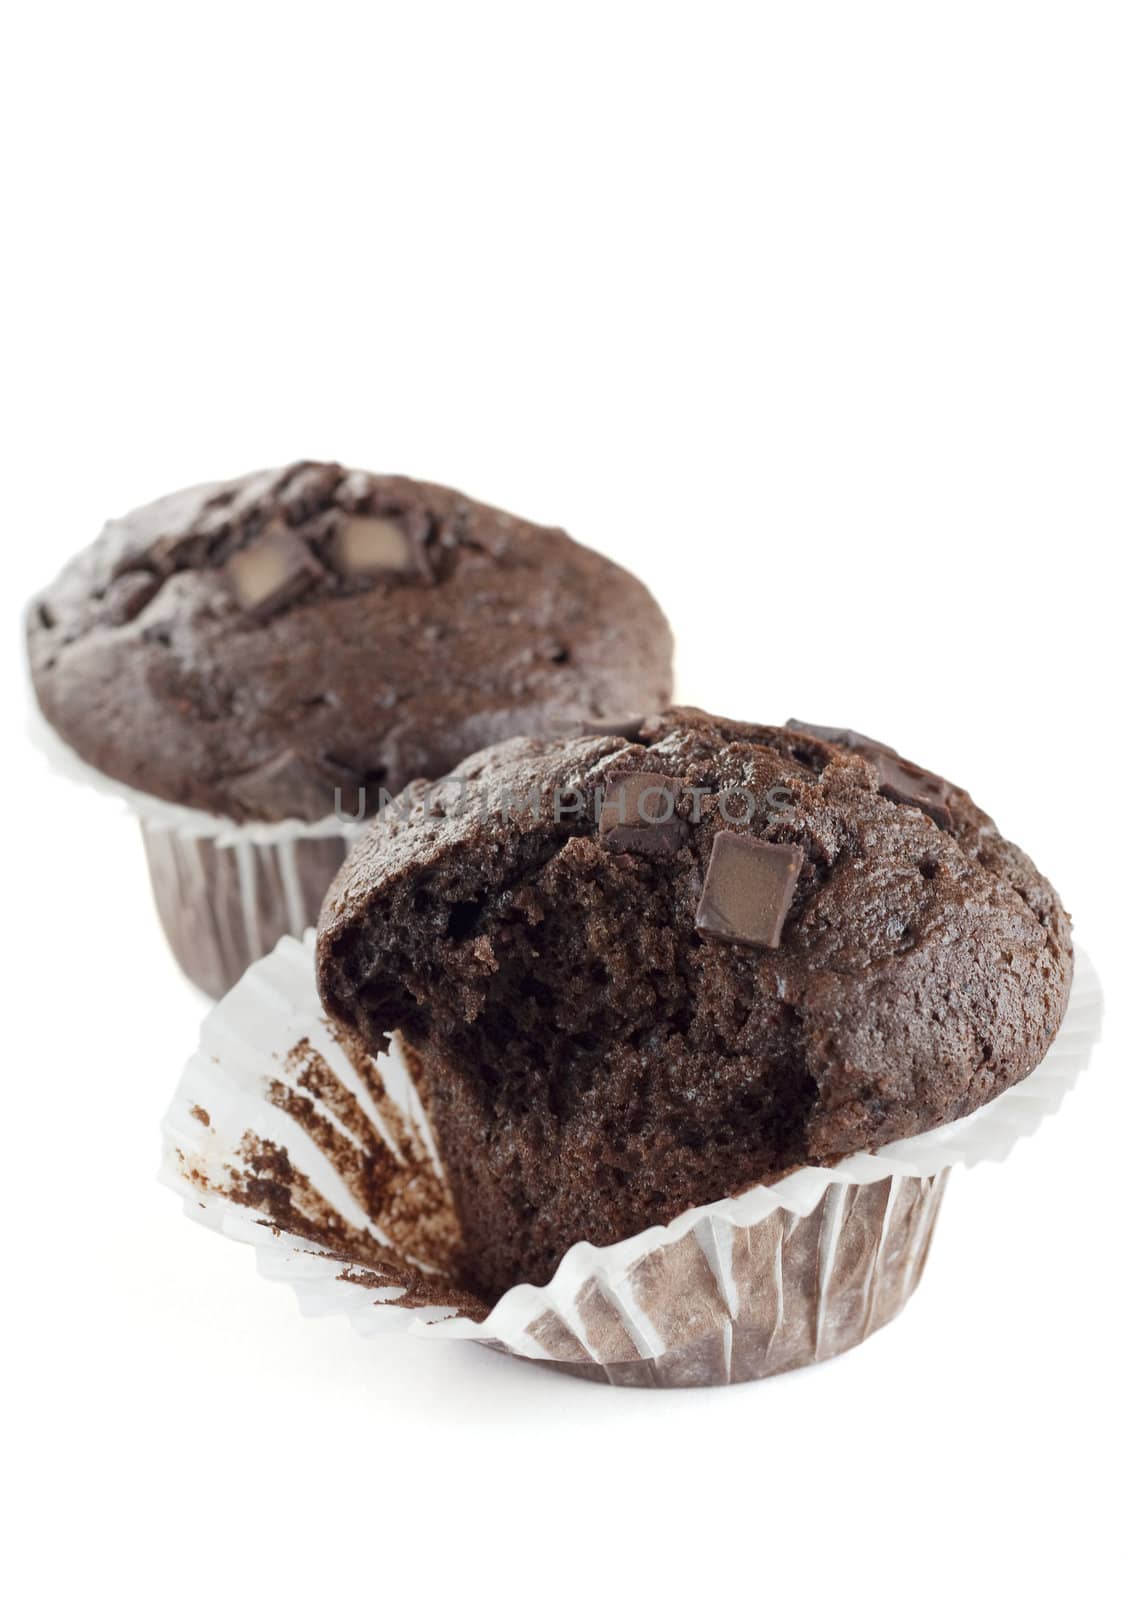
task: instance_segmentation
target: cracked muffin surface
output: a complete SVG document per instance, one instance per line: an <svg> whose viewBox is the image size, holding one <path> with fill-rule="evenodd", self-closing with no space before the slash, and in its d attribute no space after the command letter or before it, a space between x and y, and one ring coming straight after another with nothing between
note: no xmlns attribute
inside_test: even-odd
<svg viewBox="0 0 1122 1600"><path fill-rule="evenodd" d="M1069 921L1051 885L961 789L848 730L758 726L677 708L622 734L510 741L468 759L444 782L415 784L376 820L340 872L321 914L317 951L319 989L330 1017L370 1049L398 1029L414 1055L464 1229L467 1274L491 1296L517 1281L545 1282L573 1242L607 1243L800 1165L832 1162L965 1115L1025 1076L1040 1061L1063 1019L1072 967Z"/></svg>
<svg viewBox="0 0 1122 1600"><path fill-rule="evenodd" d="M472 751L515 734L539 734L586 718L607 719L659 709L670 697L672 641L666 620L645 587L629 573L556 529L541 527L437 485L306 462L171 494L112 523L31 605L26 622L35 695L48 721L86 761L111 777L164 799L241 820L317 819L331 813L339 789L349 809L358 790L396 792L414 777L441 775Z"/></svg>

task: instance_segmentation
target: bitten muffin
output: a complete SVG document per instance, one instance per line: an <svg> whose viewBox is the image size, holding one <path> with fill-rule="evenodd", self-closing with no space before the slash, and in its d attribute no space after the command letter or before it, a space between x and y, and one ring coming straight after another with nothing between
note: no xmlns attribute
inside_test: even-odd
<svg viewBox="0 0 1122 1600"><path fill-rule="evenodd" d="M48 722L86 763L137 791L242 825L355 816L418 776L438 776L476 749L506 737L658 710L670 697L672 639L663 613L638 579L557 529L538 526L433 484L307 462L176 493L112 522L28 609L27 637L35 695ZM248 963L304 917L311 923L345 849L339 837L302 840L293 859L178 844L166 831L147 836L164 923L183 964L210 993L221 993Z"/></svg>
<svg viewBox="0 0 1122 1600"><path fill-rule="evenodd" d="M320 916L316 973L324 1006L343 1032L372 1050L398 1029L413 1054L463 1226L466 1274L489 1297L518 1281L546 1282L573 1242L607 1243L804 1164L825 1164L965 1115L1027 1075L1043 1056L1063 1019L1073 969L1068 919L1052 887L961 789L848 730L757 726L677 708L627 735L510 741L465 761L445 783L415 785L369 829L339 875Z"/></svg>

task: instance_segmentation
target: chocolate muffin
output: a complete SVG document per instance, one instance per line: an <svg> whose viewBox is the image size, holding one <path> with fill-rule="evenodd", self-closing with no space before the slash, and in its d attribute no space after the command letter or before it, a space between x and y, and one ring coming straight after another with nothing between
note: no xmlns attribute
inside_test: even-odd
<svg viewBox="0 0 1122 1600"><path fill-rule="evenodd" d="M107 525L98 540L64 570L30 610L27 631L35 691L46 718L85 760L109 776L162 798L239 820L317 819L331 812L336 787L366 783L395 793L416 776L439 776L473 750L518 733L543 732L557 722L658 710L670 696L671 638L663 614L637 579L557 529L539 527L438 486L312 462L173 494Z"/></svg>
<svg viewBox="0 0 1122 1600"><path fill-rule="evenodd" d="M662 612L639 580L557 529L540 527L436 485L308 462L179 492L112 522L30 607L26 630L35 694L48 722L85 763L136 792L258 830L234 843L261 840L260 825L297 819L320 832L296 862L249 860L250 875L199 845L191 861L166 862L163 910L179 955L212 993L222 992L250 959L306 913L310 922L344 851L335 809L356 817L416 777L441 775L473 750L516 734L658 709L670 696L672 640ZM176 908L187 898L194 908L189 928ZM249 896L252 919L237 911ZM152 855L168 848L168 828Z"/></svg>
<svg viewBox="0 0 1122 1600"><path fill-rule="evenodd" d="M573 1242L608 1243L804 1164L825 1164L968 1114L1028 1074L1044 1055L1062 1020L1073 970L1068 918L1051 886L961 789L848 730L756 726L679 708L626 732L541 741L519 738L469 758L442 784L415 784L370 828L339 875L320 916L317 977L327 1014L366 1049L398 1029L412 1052L461 1217L468 1275L490 1297L518 1281L545 1283Z"/></svg>

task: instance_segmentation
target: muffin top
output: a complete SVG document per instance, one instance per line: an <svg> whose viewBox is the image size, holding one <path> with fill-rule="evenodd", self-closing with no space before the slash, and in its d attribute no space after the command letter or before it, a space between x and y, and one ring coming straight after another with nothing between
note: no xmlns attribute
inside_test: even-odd
<svg viewBox="0 0 1122 1600"><path fill-rule="evenodd" d="M424 1064L443 1158L463 1204L475 1283L490 1294L521 1278L543 1282L573 1241L608 1242L806 1163L826 1163L965 1115L1026 1075L1042 1058L1065 1013L1072 962L1068 919L1051 885L961 789L848 730L761 726L675 708L628 736L511 741L468 759L444 784L416 784L374 823L345 864L321 913L317 953L319 989L329 1014L370 1048L398 1028Z"/></svg>
<svg viewBox="0 0 1122 1600"><path fill-rule="evenodd" d="M242 820L317 819L331 812L340 789L350 810L357 790L398 792L410 779L444 773L471 751L509 736L651 711L670 698L672 641L663 613L637 578L555 529L540 527L436 485L307 462L178 492L113 521L28 609L27 634L34 689L47 720L82 757L109 776L164 799Z"/></svg>

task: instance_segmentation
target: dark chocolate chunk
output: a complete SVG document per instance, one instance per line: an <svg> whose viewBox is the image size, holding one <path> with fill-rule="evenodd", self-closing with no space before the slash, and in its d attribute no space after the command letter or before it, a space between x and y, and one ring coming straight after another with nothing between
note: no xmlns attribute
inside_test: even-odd
<svg viewBox="0 0 1122 1600"><path fill-rule="evenodd" d="M160 588L160 580L154 573L136 570L124 573L113 582L107 597L107 613L112 626L121 626L134 619L148 604Z"/></svg>
<svg viewBox="0 0 1122 1600"><path fill-rule="evenodd" d="M229 789L236 801L252 814L279 819L325 816L332 812L335 780L292 750L285 750L259 766L230 778Z"/></svg>
<svg viewBox="0 0 1122 1600"><path fill-rule="evenodd" d="M255 620L265 620L301 595L322 576L322 569L303 540L283 525L269 528L256 540L230 557L225 566L239 607Z"/></svg>
<svg viewBox="0 0 1122 1600"><path fill-rule="evenodd" d="M375 815L381 802L382 789L387 776L387 768L382 764L363 769L353 757L349 759L330 751L320 751L315 768L322 773L330 791L331 805L337 815L358 820Z"/></svg>
<svg viewBox="0 0 1122 1600"><path fill-rule="evenodd" d="M332 534L329 549L329 560L343 577L366 577L411 571L415 566L412 542L400 523L386 518L371 516L355 516L346 519Z"/></svg>
<svg viewBox="0 0 1122 1600"><path fill-rule="evenodd" d="M651 772L634 772L609 782L600 804L598 821L601 835L605 835L618 827L640 827L667 823L673 819L681 788L680 780Z"/></svg>
<svg viewBox="0 0 1122 1600"><path fill-rule="evenodd" d="M629 774L609 783L603 796L599 798L599 831L603 843L611 850L648 854L672 854L684 844L688 831L687 825L674 812L681 792L681 781L659 773L639 772Z"/></svg>
<svg viewBox="0 0 1122 1600"><path fill-rule="evenodd" d="M546 729L548 736L558 738L603 737L620 737L635 743L646 718L638 714L616 718L597 718L583 717L578 713L549 718Z"/></svg>
<svg viewBox="0 0 1122 1600"><path fill-rule="evenodd" d="M943 779L892 753L880 751L871 753L869 757L877 773L880 793L897 804L915 807L924 812L944 831L950 829L952 818L947 802L952 787Z"/></svg>
<svg viewBox="0 0 1122 1600"><path fill-rule="evenodd" d="M639 714L629 718L609 719L587 719L576 723L571 730L574 736L584 736L621 737L633 742L641 730L646 719Z"/></svg>
<svg viewBox="0 0 1122 1600"><path fill-rule="evenodd" d="M652 855L672 854L682 847L688 835L688 825L680 819L675 817L666 822L640 826L628 825L616 826L603 834L602 842L609 849L614 851Z"/></svg>
<svg viewBox="0 0 1122 1600"><path fill-rule="evenodd" d="M792 732L806 734L823 741L863 754L869 751L885 751L895 754L891 747L853 730L810 724L791 718L786 722L785 727Z"/></svg>
<svg viewBox="0 0 1122 1600"><path fill-rule="evenodd" d="M804 857L800 847L768 843L740 833L725 830L716 836L694 924L699 934L716 941L778 950Z"/></svg>
<svg viewBox="0 0 1122 1600"><path fill-rule="evenodd" d="M816 726L789 719L786 726L790 731L805 733L850 750L868 760L877 772L879 792L894 803L913 806L923 811L944 831L951 827L951 815L946 802L951 792L951 785L941 778L900 757L892 747L851 730Z"/></svg>
<svg viewBox="0 0 1122 1600"><path fill-rule="evenodd" d="M287 520L294 525L304 523L325 505L330 503L334 492L344 475L343 469L334 463L303 462L294 464L284 472L275 490L277 503L284 508Z"/></svg>

